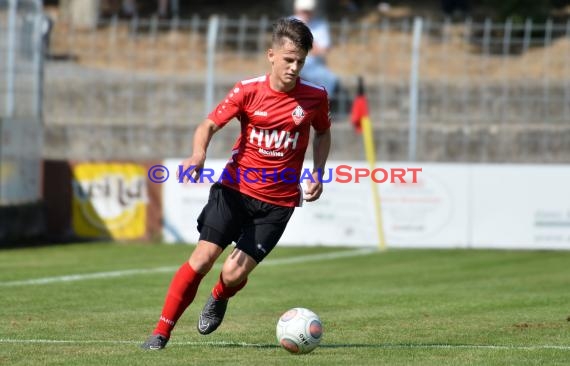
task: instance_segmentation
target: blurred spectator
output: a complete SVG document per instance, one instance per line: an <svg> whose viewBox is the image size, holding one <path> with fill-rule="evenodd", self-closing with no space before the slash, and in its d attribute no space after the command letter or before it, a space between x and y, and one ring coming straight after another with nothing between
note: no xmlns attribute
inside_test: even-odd
<svg viewBox="0 0 570 366"><path fill-rule="evenodd" d="M329 95L333 95L337 92L339 85L339 78L326 66L326 58L331 46L331 40L328 22L322 18L316 17L316 11L317 5L316 0L295 0L293 17L302 21L308 26L312 33L314 38L312 50L306 59L301 75L304 79L325 87Z"/></svg>

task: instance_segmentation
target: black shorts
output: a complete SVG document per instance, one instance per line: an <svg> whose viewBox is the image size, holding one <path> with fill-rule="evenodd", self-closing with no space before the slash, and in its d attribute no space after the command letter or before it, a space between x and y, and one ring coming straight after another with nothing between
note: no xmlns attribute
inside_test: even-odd
<svg viewBox="0 0 570 366"><path fill-rule="evenodd" d="M198 218L198 230L200 234L200 239L214 243L224 249L232 242L236 242L236 247L252 257L258 263L262 261L276 245L283 233L294 211L294 207L287 207L271 204L243 194L216 182L211 188L208 201Z"/></svg>

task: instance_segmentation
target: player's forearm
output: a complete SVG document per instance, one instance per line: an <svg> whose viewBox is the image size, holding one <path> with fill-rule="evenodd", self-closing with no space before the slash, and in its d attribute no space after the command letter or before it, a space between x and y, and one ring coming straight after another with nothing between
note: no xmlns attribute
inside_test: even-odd
<svg viewBox="0 0 570 366"><path fill-rule="evenodd" d="M329 153L331 144L331 138L330 129L324 132L316 134L314 138L313 145L313 171L324 170Z"/></svg>
<svg viewBox="0 0 570 366"><path fill-rule="evenodd" d="M206 119L197 127L194 134L193 143L193 156L199 156L205 159L206 153L211 139L214 134L219 128L212 120Z"/></svg>

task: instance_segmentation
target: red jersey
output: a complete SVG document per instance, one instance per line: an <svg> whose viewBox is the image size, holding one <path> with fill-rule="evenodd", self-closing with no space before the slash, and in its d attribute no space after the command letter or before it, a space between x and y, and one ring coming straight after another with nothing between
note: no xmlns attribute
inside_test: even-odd
<svg viewBox="0 0 570 366"><path fill-rule="evenodd" d="M294 88L288 92L274 91L269 84L269 75L238 82L223 101L207 117L222 127L235 117L241 122L241 132L234 145L231 158L221 176L221 183L247 195L272 204L291 207L300 206L302 202L302 192L299 182L305 155L309 142L311 125L318 132L326 131L331 126L327 93L324 88L299 78Z"/></svg>

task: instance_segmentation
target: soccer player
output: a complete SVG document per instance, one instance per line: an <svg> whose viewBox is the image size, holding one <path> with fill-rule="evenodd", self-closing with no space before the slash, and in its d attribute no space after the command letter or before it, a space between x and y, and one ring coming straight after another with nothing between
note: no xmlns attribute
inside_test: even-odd
<svg viewBox="0 0 570 366"><path fill-rule="evenodd" d="M153 333L141 347L156 350L164 348L178 319L193 300L201 281L227 246L233 241L237 245L224 263L217 283L214 287L199 317L197 325L198 332L205 335L215 331L223 320L228 300L246 285L248 275L273 249L282 235L295 207L300 206L304 200L310 202L319 199L324 188L318 177L323 174L330 147L330 122L327 93L324 88L301 79L299 75L314 40L309 28L300 20L284 18L274 23L271 48L266 53L271 66L271 73L262 76L238 82L224 99L197 128L194 135L192 156L183 161L183 180L197 179L205 163L207 147L213 135L235 117L241 123L241 132L233 148L231 159L227 164L221 181L211 187L209 199L198 219L199 241L190 258L175 274L168 290L161 315ZM299 183L304 156L308 148L311 126L314 130L312 179L307 179L304 193Z"/></svg>

